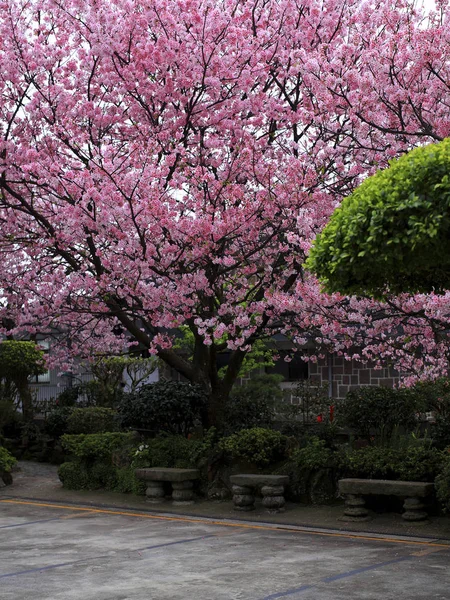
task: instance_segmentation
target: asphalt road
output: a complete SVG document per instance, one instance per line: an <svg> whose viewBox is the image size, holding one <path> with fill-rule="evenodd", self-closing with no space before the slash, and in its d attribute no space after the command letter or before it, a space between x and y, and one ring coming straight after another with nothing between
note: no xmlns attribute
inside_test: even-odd
<svg viewBox="0 0 450 600"><path fill-rule="evenodd" d="M274 600L281 598L292 600L450 600L450 545L418 538L401 539L328 531L306 532L299 529L246 522L226 521L141 512L113 510L0 498L0 600Z"/></svg>

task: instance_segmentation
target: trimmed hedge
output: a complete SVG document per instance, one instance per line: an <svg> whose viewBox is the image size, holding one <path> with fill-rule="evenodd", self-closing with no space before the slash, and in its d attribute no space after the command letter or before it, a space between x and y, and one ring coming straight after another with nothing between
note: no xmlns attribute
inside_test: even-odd
<svg viewBox="0 0 450 600"><path fill-rule="evenodd" d="M67 432L71 434L93 434L119 431L119 420L117 412L113 409L101 407L89 407L85 408L74 408L67 419Z"/></svg>
<svg viewBox="0 0 450 600"><path fill-rule="evenodd" d="M61 444L66 451L79 461L89 462L102 461L111 461L114 454L131 448L137 442L134 433L109 432L111 433L86 434L74 435L65 434L61 438Z"/></svg>
<svg viewBox="0 0 450 600"><path fill-rule="evenodd" d="M219 448L223 450L231 459L244 459L260 467L264 467L286 458L288 438L277 431L255 427L257 428L246 429L223 439L219 441Z"/></svg>
<svg viewBox="0 0 450 600"><path fill-rule="evenodd" d="M6 448L0 446L0 473L10 473L17 461L9 452Z"/></svg>

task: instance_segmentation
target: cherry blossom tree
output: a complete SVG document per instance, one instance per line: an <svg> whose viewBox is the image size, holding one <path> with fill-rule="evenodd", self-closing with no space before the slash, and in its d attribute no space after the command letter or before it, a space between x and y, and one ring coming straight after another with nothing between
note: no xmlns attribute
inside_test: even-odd
<svg viewBox="0 0 450 600"><path fill-rule="evenodd" d="M316 280L302 268L311 243L341 199L350 194L365 176L416 145L445 138L450 133L449 42L447 7L443 2L427 17L409 0L303 0L2 0L0 22L0 197L2 318L5 332L59 329L68 333L71 354L118 350L131 340L148 349L189 380L203 385L210 398L210 423L217 420L246 355L255 341L280 330L300 345L309 337L345 353L354 341L366 343L365 357L401 359L405 368L443 369L445 352L433 318L446 327L448 297L408 297L389 300L386 304L321 294ZM194 352L190 360L173 347L173 330L187 326L194 337ZM217 354L226 349L232 353L224 376L217 372ZM403 337L387 335L400 324Z"/></svg>

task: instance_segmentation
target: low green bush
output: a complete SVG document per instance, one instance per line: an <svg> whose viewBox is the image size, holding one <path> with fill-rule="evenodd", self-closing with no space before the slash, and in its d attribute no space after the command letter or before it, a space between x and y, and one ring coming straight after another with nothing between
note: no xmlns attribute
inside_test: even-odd
<svg viewBox="0 0 450 600"><path fill-rule="evenodd" d="M89 489L89 475L86 466L78 462L65 462L60 465L58 469L58 476L64 488L72 490Z"/></svg>
<svg viewBox="0 0 450 600"><path fill-rule="evenodd" d="M439 501L441 502L445 512L450 512L450 448L447 448L444 454L444 458L442 464L440 472L436 478L435 483L436 495Z"/></svg>
<svg viewBox="0 0 450 600"><path fill-rule="evenodd" d="M251 428L239 432L220 440L219 446L232 460L242 459L255 464L260 467L264 467L277 462L286 458L287 446L288 438L277 431L261 428Z"/></svg>
<svg viewBox="0 0 450 600"><path fill-rule="evenodd" d="M413 481L433 481L441 468L443 456L441 452L427 444L420 443L404 448L387 448L375 446L370 446L357 450L349 450L340 454L339 466L342 476L378 479Z"/></svg>
<svg viewBox="0 0 450 600"><path fill-rule="evenodd" d="M137 468L140 467L187 468L196 467L202 454L203 442L199 440L189 440L183 436L171 436L167 435L154 438L139 446L133 458L133 466Z"/></svg>
<svg viewBox="0 0 450 600"><path fill-rule="evenodd" d="M10 454L6 448L0 446L0 473L9 473L17 462L15 458Z"/></svg>
<svg viewBox="0 0 450 600"><path fill-rule="evenodd" d="M345 399L338 404L338 414L339 424L349 426L358 435L370 441L374 438L378 445L388 444L395 430L400 427L406 432L413 431L417 426L417 413L423 412L424 406L420 397L412 391L407 389L394 389L382 387L369 386L359 388L348 393Z"/></svg>
<svg viewBox="0 0 450 600"><path fill-rule="evenodd" d="M116 472L116 481L113 490L122 493L131 493L137 495L145 495L146 489L146 483L135 476L135 468L131 466L117 469Z"/></svg>
<svg viewBox="0 0 450 600"><path fill-rule="evenodd" d="M113 409L101 407L88 407L84 408L77 408L73 409L67 420L67 427L68 433L75 434L90 434L112 432L119 430L119 422L117 412Z"/></svg>
<svg viewBox="0 0 450 600"><path fill-rule="evenodd" d="M206 398L202 387L196 384L162 380L152 384L141 386L136 392L124 395L118 407L123 426L138 429L144 429L157 433L162 431L175 435L183 435L187 437L196 424L200 422L206 405Z"/></svg>
<svg viewBox="0 0 450 600"><path fill-rule="evenodd" d="M292 453L291 460L299 469L317 470L334 466L336 453L326 446L326 441L317 437L313 437L308 440L305 446L296 450Z"/></svg>
<svg viewBox="0 0 450 600"><path fill-rule="evenodd" d="M90 463L95 462L111 462L114 454L130 450L135 445L136 439L134 433L108 432L110 433L86 434L72 435L66 434L61 437L61 443L64 449L72 456L79 461Z"/></svg>

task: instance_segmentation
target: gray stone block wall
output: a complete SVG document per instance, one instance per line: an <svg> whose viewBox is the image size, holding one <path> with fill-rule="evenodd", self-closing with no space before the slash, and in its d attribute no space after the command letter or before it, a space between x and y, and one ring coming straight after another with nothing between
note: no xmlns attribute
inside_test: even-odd
<svg viewBox="0 0 450 600"><path fill-rule="evenodd" d="M332 361L332 397L335 399L344 399L348 391L363 386L376 386L393 387L399 382L399 373L391 367L378 367L372 363L362 363L355 360L349 361L345 360L344 357L333 355L331 359ZM309 368L310 380L319 384L328 384L330 368L328 362L329 358L318 359L317 363L309 362Z"/></svg>

